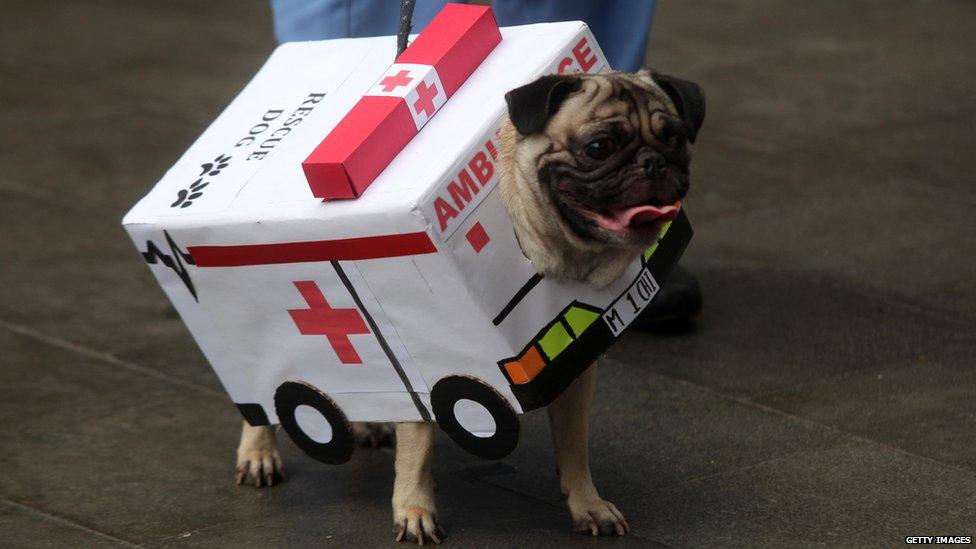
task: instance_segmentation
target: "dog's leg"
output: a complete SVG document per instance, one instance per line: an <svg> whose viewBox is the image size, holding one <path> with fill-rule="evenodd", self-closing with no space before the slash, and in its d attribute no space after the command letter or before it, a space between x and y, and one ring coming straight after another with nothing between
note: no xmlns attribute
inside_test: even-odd
<svg viewBox="0 0 976 549"><path fill-rule="evenodd" d="M351 428L354 438L359 446L367 448L374 448L391 447L395 446L395 424L391 423L367 422L351 422Z"/></svg>
<svg viewBox="0 0 976 549"><path fill-rule="evenodd" d="M561 395L548 407L562 491L566 497L572 518L574 531L595 535L615 533L624 536L629 530L629 526L623 516L612 503L602 500L592 481L588 459L588 443L589 411L596 380L596 364L594 363Z"/></svg>
<svg viewBox="0 0 976 549"><path fill-rule="evenodd" d="M237 453L237 473L236 480L237 484L249 484L257 487L266 486L272 486L276 481L284 480L285 476L283 462L278 449L273 426L252 426L244 421L241 438Z"/></svg>
<svg viewBox="0 0 976 549"><path fill-rule="evenodd" d="M438 523L434 497L434 484L430 469L433 441L433 424L424 422L397 423L396 431L395 481L392 502L396 542L405 538L422 545L426 539L439 543L443 533Z"/></svg>

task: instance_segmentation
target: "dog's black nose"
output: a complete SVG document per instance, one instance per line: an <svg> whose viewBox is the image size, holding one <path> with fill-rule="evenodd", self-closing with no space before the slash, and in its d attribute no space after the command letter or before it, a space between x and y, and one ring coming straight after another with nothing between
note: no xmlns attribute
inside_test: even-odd
<svg viewBox="0 0 976 549"><path fill-rule="evenodd" d="M666 163L666 159L661 154L651 150L645 150L638 153L638 162L647 173L653 175L660 175L661 171L664 167Z"/></svg>

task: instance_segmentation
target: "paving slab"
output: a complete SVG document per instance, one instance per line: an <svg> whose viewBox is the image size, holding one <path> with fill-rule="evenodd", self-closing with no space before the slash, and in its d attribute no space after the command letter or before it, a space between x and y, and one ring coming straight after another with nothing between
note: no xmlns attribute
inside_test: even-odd
<svg viewBox="0 0 976 549"><path fill-rule="evenodd" d="M239 521L225 523L197 531L189 531L159 542L159 546L211 547L216 545L242 547L301 547L309 544L348 547L408 547L413 544L393 543L391 516L387 506L392 480L391 456L374 453L361 458L371 470L357 475L358 489L368 488L375 494L368 498L350 498L348 493L335 493L314 479L293 479L299 482L312 482L313 486L282 486L283 489L306 491L313 490L318 497L343 497L335 502L304 500L305 506L290 508L288 513L269 513L265 518L243 523ZM437 470L439 510L449 538L441 545L447 547L594 547L609 543L614 547L666 547L640 533L617 539L596 539L570 532L568 513L561 508L492 486L474 478Z"/></svg>
<svg viewBox="0 0 976 549"><path fill-rule="evenodd" d="M11 326L18 326L51 340L65 342L98 352L114 354L124 360L134 359L162 372L221 392L219 384L183 325L170 311L166 298L133 245L116 221L42 197L28 196L0 188L0 215L4 220L5 237L0 239L0 255L5 258L0 274L0 320Z"/></svg>
<svg viewBox="0 0 976 549"><path fill-rule="evenodd" d="M21 86L7 85L2 93L17 99L20 105L48 108L66 99L111 103L121 100L159 107L182 101L182 114L184 118L209 114L243 83L240 78L254 71L274 45L270 29L270 6L266 3L204 2L129 2L122 0L75 2L60 2L56 0L12 0L4 4L5 17L0 24L0 45L5 53L0 67L19 78Z"/></svg>
<svg viewBox="0 0 976 549"><path fill-rule="evenodd" d="M11 109L0 121L0 129L5 135L5 146L0 153L0 180L0 189L26 194L97 216L93 223L104 226L118 225L126 211L145 194L204 129L205 125L184 121L167 114L149 112L134 97L127 102L93 105L74 105L63 110L48 110L29 108ZM120 243L125 233L119 233L113 240Z"/></svg>
<svg viewBox="0 0 976 549"><path fill-rule="evenodd" d="M270 7L262 3L225 3L61 2L8 2L0 29L0 47L5 52L0 67L10 78L0 91L6 109L0 123L6 144L0 152L0 178L73 205L96 211L117 221L163 174L254 74L274 47L269 25Z"/></svg>
<svg viewBox="0 0 976 549"><path fill-rule="evenodd" d="M976 442L971 435L976 429L976 374L971 347L952 357L931 357L922 355L915 359L877 371L861 372L762 396L756 400L766 405L851 433L909 451L915 454L976 472Z"/></svg>
<svg viewBox="0 0 976 549"><path fill-rule="evenodd" d="M73 547L134 547L123 540L114 539L98 532L89 530L81 526L65 522L59 518L30 509L8 500L0 500L0 529L3 533L3 542L6 547L54 548Z"/></svg>
<svg viewBox="0 0 976 549"><path fill-rule="evenodd" d="M236 410L222 397L192 391L40 343L32 339L0 332L6 363L0 381L0 399L18 404L0 409L3 423L17 428L0 434L4 446L17 449L0 457L1 464L20 473L0 479L0 494L33 511L10 519L23 529L43 514L59 517L81 531L90 530L131 543L155 545L183 544L264 546L279 542L295 546L332 539L337 543L360 542L370 545L391 541L389 500L392 488L392 452L388 450L361 450L343 467L327 467L302 455L289 441L282 444L290 479L280 486L262 490L233 485L233 462L239 426ZM444 519L464 546L525 539L535 545L590 543L570 533L568 513L561 505L529 498L484 483L477 459L460 453L445 436L439 434L437 472ZM653 540L636 537L622 543L653 545Z"/></svg>
<svg viewBox="0 0 976 549"><path fill-rule="evenodd" d="M903 545L905 536L926 535L970 535L976 522L976 482L970 472L924 460L872 443L855 442L834 448L797 454L724 475L706 478L657 491L635 503L649 535L674 546L715 547L737 546L768 547L840 546L845 547L890 547Z"/></svg>
<svg viewBox="0 0 976 549"><path fill-rule="evenodd" d="M783 390L850 372L873 371L923 355L934 358L974 346L974 336L965 323L935 315L928 315L886 299L883 294L854 286L844 280L803 271L744 266L740 269L698 270L706 297L705 311L691 332L657 336L633 332L608 353L617 360L643 364L646 369L693 382L730 394L745 397Z"/></svg>
<svg viewBox="0 0 976 549"><path fill-rule="evenodd" d="M970 320L976 311L975 265L971 254L959 254L959 237L976 229L969 213L976 202L970 135L963 121L976 117L976 96L968 92L976 59L967 53L976 47L976 37L965 29L976 20L976 6L970 3L936 2L924 6L868 1L819 6L762 1L732 8L724 3L659 4L649 53L650 65L699 81L706 89L709 108L693 168L692 199L687 200L699 230L691 257L763 253L763 262L834 274L921 303L964 313ZM737 238L742 244L719 253L708 239L720 239L723 249Z"/></svg>
<svg viewBox="0 0 976 549"><path fill-rule="evenodd" d="M704 85L710 108L696 151L690 209L697 235L685 259L705 287L706 309L695 323L667 334L630 333L604 359L593 416L591 455L596 485L627 514L636 533L621 540L573 536L560 495L545 412L527 414L520 449L501 463L487 463L467 455L438 433L434 469L441 512L455 546L891 546L909 535L974 533L973 355L976 344L976 259L967 236L976 232L976 168L971 148L976 4L944 0L919 4L872 0L839 3L658 2L649 64ZM290 480L268 491L238 487L231 483L239 417L121 228L120 217L164 172L256 71L274 46L267 3L9 0L0 23L0 132L5 136L0 158L0 324L0 466L17 473L0 477L0 546L308 546L390 546L391 450L360 451L343 467L324 467L282 442Z"/></svg>
<svg viewBox="0 0 976 549"><path fill-rule="evenodd" d="M976 258L960 252L960 235L976 233L976 221L971 214L976 201L944 195L933 197L931 187L918 181L880 176L874 178L823 170L813 187L808 179L802 188L768 190L784 186L783 180L756 174L757 180L769 184L766 191L747 191L736 199L688 208L697 225L696 239L689 252L689 259L727 270L734 266L736 259L759 259L765 267L804 273L820 273L875 294L879 300L910 303L947 312L965 323L976 317ZM759 208L745 204L753 198L766 204ZM772 196L789 191L789 201ZM811 165L796 173L810 173L816 169ZM840 299L827 293L823 299ZM710 182L699 180L699 184L707 187Z"/></svg>
<svg viewBox="0 0 976 549"><path fill-rule="evenodd" d="M137 543L155 536L174 534L178 528L211 523L241 509L228 504L214 511L198 502L217 501L222 493L238 503L232 480L237 417L233 406L218 396L193 391L23 337L3 332L4 364L0 394L7 405L0 409L4 424L14 427L0 432L5 447L16 449L0 457L4 466L19 473L0 478L0 492L4 497L39 511L61 517L110 536ZM221 417L226 429L198 428L204 419L218 424ZM200 477L213 477L217 482L198 483Z"/></svg>
<svg viewBox="0 0 976 549"><path fill-rule="evenodd" d="M625 362L609 358L601 362L598 374L598 389L591 416L591 449L594 457L591 464L595 482L603 497L615 502L626 494L649 494L664 487L752 466L765 461L836 446L848 440L846 435L797 418L751 406L705 388L654 373L633 360ZM488 476L485 481L556 504L561 500L546 412L540 411L523 416L524 432L519 447L504 463L512 469ZM640 511L618 505L637 532L645 525L629 518L629 513Z"/></svg>

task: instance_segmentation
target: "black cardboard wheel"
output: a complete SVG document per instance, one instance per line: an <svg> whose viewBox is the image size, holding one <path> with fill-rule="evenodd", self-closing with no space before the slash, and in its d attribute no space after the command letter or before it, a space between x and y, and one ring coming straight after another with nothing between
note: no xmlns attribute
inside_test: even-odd
<svg viewBox="0 0 976 549"><path fill-rule="evenodd" d="M353 435L349 423L341 410L329 397L311 385L304 382L289 382L281 383L275 394L275 408L280 422L293 442L312 458L327 464L342 464L349 460L355 447ZM307 405L318 411L328 423L332 433L331 439L325 443L316 441L303 431L296 418L296 410L301 405Z"/></svg>
<svg viewBox="0 0 976 549"><path fill-rule="evenodd" d="M494 389L485 383L470 377L462 376L449 376L438 381L431 391L431 404L438 424L456 444L468 452L481 458L494 460L503 458L512 452L517 446L520 432L520 425L517 415L505 398ZM455 413L455 406L458 400L467 399L482 405L490 414L496 425L495 433L488 437L480 437L466 430L460 423Z"/></svg>

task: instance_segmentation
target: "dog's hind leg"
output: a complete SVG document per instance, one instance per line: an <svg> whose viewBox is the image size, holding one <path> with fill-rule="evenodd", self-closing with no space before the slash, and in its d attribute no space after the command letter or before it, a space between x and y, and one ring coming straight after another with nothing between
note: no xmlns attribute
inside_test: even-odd
<svg viewBox="0 0 976 549"><path fill-rule="evenodd" d="M283 462L278 449L273 426L251 426L245 421L243 425L240 443L237 452L237 466L236 480L237 484L248 484L258 487L274 485L277 481L284 480L285 476Z"/></svg>
<svg viewBox="0 0 976 549"><path fill-rule="evenodd" d="M391 423L369 422L352 422L351 425L353 436L359 446L367 448L374 448L391 447L395 446L395 424Z"/></svg>
<svg viewBox="0 0 976 549"><path fill-rule="evenodd" d="M588 458L589 410L596 382L597 366L595 362L548 407L556 454L561 487L567 499L573 522L574 531L595 535L615 533L622 536L629 531L629 526L623 516L613 504L601 498L592 481Z"/></svg>
<svg viewBox="0 0 976 549"><path fill-rule="evenodd" d="M434 483L431 472L431 459L433 443L433 424L425 422L397 423L396 431L395 481L392 502L396 541L406 540L423 544L426 539L439 543L444 534L438 522L434 494Z"/></svg>

